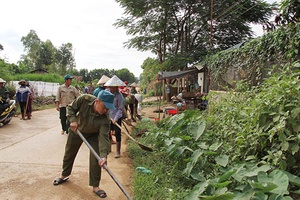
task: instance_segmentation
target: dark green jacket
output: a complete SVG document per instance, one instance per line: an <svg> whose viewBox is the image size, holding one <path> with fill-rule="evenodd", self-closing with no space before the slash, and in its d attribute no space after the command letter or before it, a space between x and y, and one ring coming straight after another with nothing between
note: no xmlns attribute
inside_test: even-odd
<svg viewBox="0 0 300 200"><path fill-rule="evenodd" d="M70 104L67 107L67 117L70 122L71 123L76 121L78 124L78 129L84 136L84 133L98 133L98 139L99 145L100 157L107 157L110 147L109 130L110 132L110 119L108 114L100 115L94 111L94 102L96 98L95 96L87 94L83 94L77 98Z"/></svg>

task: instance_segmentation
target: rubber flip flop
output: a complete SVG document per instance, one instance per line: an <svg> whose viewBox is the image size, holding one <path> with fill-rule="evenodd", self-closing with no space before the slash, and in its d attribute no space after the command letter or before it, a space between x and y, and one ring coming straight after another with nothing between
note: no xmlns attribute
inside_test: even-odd
<svg viewBox="0 0 300 200"><path fill-rule="evenodd" d="M54 180L53 185L56 185L54 186L59 185L65 182L70 178L68 177L67 177L63 179L62 178L58 178Z"/></svg>
<svg viewBox="0 0 300 200"><path fill-rule="evenodd" d="M99 191L95 192L94 193L101 198L103 198L107 197L107 195L105 191L103 190L97 190Z"/></svg>

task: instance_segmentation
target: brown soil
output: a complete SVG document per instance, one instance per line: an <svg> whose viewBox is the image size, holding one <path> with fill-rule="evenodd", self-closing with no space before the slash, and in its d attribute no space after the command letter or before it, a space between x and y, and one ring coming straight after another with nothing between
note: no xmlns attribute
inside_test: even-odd
<svg viewBox="0 0 300 200"><path fill-rule="evenodd" d="M57 112L54 108L41 111L34 111L31 120L21 120L16 116L9 124L0 128L0 168L1 172L0 187L0 199L18 200L35 199L100 199L92 192L92 188L88 184L88 165L89 149L83 144L77 156L70 179L64 184L57 186L53 186L53 180L60 176L65 144L68 135L60 135L61 129ZM112 152L108 158L108 167L129 194L133 196L131 187L133 167L126 151L128 137L124 133L122 136L122 156L118 159L114 159L115 145L112 146ZM107 195L107 200L123 199L127 199L126 197L106 171L102 169L102 178L100 187L106 191ZM163 113L154 113L156 106L142 108L142 116L151 120L158 117L163 118ZM143 101L155 101L157 98L150 98ZM132 126L128 126L130 132Z"/></svg>

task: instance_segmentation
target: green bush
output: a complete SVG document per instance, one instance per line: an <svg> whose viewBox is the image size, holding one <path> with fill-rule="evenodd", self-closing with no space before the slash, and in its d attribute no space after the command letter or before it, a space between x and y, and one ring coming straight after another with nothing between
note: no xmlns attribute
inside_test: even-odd
<svg viewBox="0 0 300 200"><path fill-rule="evenodd" d="M300 110L299 106L300 98L300 66L297 62L294 66L287 66L279 73L274 73L260 85L248 91L232 92L225 94L215 102L211 100L213 96L209 96L209 109L205 111L199 111L187 110L180 114L164 119L155 126L144 125L147 129L146 133L139 141L151 144L156 151L151 154L139 154L132 152L135 166L142 166L153 170L156 177L136 174L135 180L139 185L135 184L135 193L139 199L150 199L142 194L148 194L153 199L163 198L172 199L168 196L161 196L168 193L164 189L168 184L170 188L177 188L171 197L191 199L287 199L298 198L300 183L299 173L300 169L299 157L300 133ZM148 192L157 189L155 195ZM140 130L144 127L136 127Z"/></svg>

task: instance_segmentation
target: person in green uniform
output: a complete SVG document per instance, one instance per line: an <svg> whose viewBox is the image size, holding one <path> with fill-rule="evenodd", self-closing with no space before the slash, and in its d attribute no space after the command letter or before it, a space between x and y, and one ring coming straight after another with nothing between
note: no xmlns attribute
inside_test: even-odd
<svg viewBox="0 0 300 200"><path fill-rule="evenodd" d="M67 117L70 122L69 135L67 140L63 162L61 177L54 180L53 184L58 185L63 183L68 180L78 151L83 141L77 133L78 129L83 135L95 151L99 154L102 159L100 162L90 152L89 165L89 185L93 187L93 192L103 199L107 196L104 190L100 189L99 186L101 178L101 168L107 161L107 156L109 152L110 146L109 134L110 128L110 119L107 113L109 109L114 110L115 108L113 104L114 99L114 95L108 91L104 90L99 92L98 97L88 94L84 94L75 99L67 108Z"/></svg>

